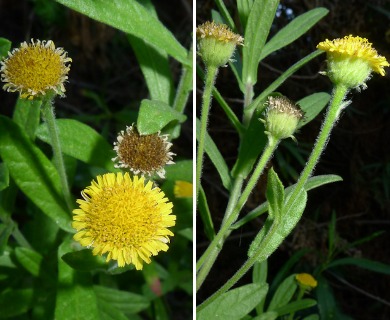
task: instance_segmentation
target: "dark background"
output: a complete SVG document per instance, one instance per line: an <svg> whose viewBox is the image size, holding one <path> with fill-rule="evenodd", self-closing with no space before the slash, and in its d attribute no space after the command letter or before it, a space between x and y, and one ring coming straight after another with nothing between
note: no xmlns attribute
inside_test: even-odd
<svg viewBox="0 0 390 320"><path fill-rule="evenodd" d="M385 231L380 236L353 249L342 252L337 258L348 257L360 257L390 264L390 147L390 69L386 68L387 73L385 77L376 74L367 82L368 88L359 93L354 91L347 96L352 101L333 131L325 152L315 170L315 174L336 174L342 177L343 181L324 186L309 192L309 200L302 219L292 234L269 260L270 280L293 253L302 248L312 249L298 263L293 272L311 272L323 263L327 254L328 229L332 213L336 213L336 228L340 247L379 231ZM255 97L291 65L315 50L316 45L327 38L332 39L351 34L368 38L380 54L390 59L390 1L291 0L281 1L280 16L274 20L270 36L287 24L292 18L317 7L325 7L331 12L298 40L266 58L259 67L258 82L255 87ZM372 272L352 266L341 268L341 274L324 273L332 288L339 306L344 313L355 319L390 319L390 276ZM259 218L231 234L218 260L197 296L199 304L229 279L245 260L248 246L262 224L264 218ZM331 92L332 85L327 77L322 76L317 73L325 68L325 55L321 55L301 69L283 84L277 91L296 101L315 92ZM288 141L283 142L268 167L275 166L285 185L293 184L296 180L295 174L289 174L278 160L281 155L298 175L303 166L291 155L286 146L293 146L306 159L319 131L323 117L323 113L295 135L298 141L298 145ZM209 125L209 131L231 169L237 156L237 136L219 105L214 100ZM203 181L215 225L218 230L224 212L228 197L213 166L206 156ZM242 110L242 97L230 68L221 68L215 85L240 118ZM197 1L197 25L211 19L211 9L217 9L213 0ZM266 181L264 176L243 211L248 212L263 201ZM210 242L205 238L200 219L197 226L197 256L201 254ZM239 22L235 0L223 1L238 26ZM199 111L203 84L198 77L197 84L197 98ZM239 284L249 283L251 279L249 272ZM340 276L348 282L340 282ZM386 300L382 304L378 299Z"/></svg>

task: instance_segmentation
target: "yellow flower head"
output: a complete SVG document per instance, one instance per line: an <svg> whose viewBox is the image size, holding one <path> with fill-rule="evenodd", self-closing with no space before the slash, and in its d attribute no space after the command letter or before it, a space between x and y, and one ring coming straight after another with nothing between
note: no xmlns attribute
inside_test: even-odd
<svg viewBox="0 0 390 320"><path fill-rule="evenodd" d="M148 135L140 135L135 125L126 128L126 131L121 131L117 138L117 142L114 142L114 149L118 156L112 159L114 161L118 161L117 168L128 168L135 174L150 175L156 172L159 177L164 178L165 176L164 165L174 164L171 157L175 154L169 151L172 145L168 140L168 135L160 135L160 132Z"/></svg>
<svg viewBox="0 0 390 320"><path fill-rule="evenodd" d="M174 190L174 194L176 198L191 198L193 195L193 184L189 182L179 180L175 182Z"/></svg>
<svg viewBox="0 0 390 320"><path fill-rule="evenodd" d="M175 225L176 216L171 214L173 206L158 187L153 187L151 180L145 184L145 178L136 176L131 178L128 173L109 173L97 177L96 181L92 181L91 185L81 192L83 199L76 200L80 207L74 210L72 226L78 231L73 238L85 247L93 247L93 255L102 255L108 252L106 261L117 260L119 268L132 263L138 271L143 268L143 262L151 263L150 257L157 255L159 251L168 251L169 236L174 236L168 228Z"/></svg>
<svg viewBox="0 0 390 320"><path fill-rule="evenodd" d="M302 274L297 274L295 278L296 278L297 282L303 287L307 289L315 288L317 286L317 282L313 276L309 274L305 273L300 273Z"/></svg>
<svg viewBox="0 0 390 320"><path fill-rule="evenodd" d="M71 58L67 57L67 53L61 48L55 48L53 41L40 41L31 39L31 43L23 42L20 47L13 50L4 61L0 61L1 67L1 80L6 83L3 87L4 90L11 92L19 91L22 98L34 99L34 97L42 97L50 91L63 96L65 91L64 83L68 77L67 75L70 69Z"/></svg>
<svg viewBox="0 0 390 320"><path fill-rule="evenodd" d="M345 85L349 88L352 88L361 86L365 87L365 82L369 77L372 71L376 72L383 76L385 75L384 67L390 66L385 57L379 55L372 45L367 39L350 35L340 39L336 39L331 41L327 39L317 45L317 48L326 52L327 52L328 64L328 74L331 80L336 84L341 84Z"/></svg>
<svg viewBox="0 0 390 320"><path fill-rule="evenodd" d="M232 56L237 45L243 45L244 39L239 35L231 31L226 25L208 21L203 24L198 26L196 30L196 34L198 41L198 51L206 66L218 67L226 65L226 64Z"/></svg>

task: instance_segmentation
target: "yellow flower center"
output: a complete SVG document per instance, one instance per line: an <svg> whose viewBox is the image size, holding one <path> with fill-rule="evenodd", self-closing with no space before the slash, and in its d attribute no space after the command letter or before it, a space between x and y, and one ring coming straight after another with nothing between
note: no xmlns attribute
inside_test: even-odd
<svg viewBox="0 0 390 320"><path fill-rule="evenodd" d="M79 231L73 238L85 246L94 246L93 254L100 254L109 253L106 260L118 260L118 266L133 263L137 269L142 269L142 263L139 258L150 264L150 255L156 255L158 251L164 251L168 249L169 236L174 235L167 228L175 225L175 216L171 215L172 205L159 188L153 188L153 184L149 181L145 186L143 177L139 179L136 175L133 180L126 174L119 173L116 175L112 173L97 177L97 182L93 182L91 186L82 192L84 200L77 200L81 208L74 210L74 218L73 227Z"/></svg>
<svg viewBox="0 0 390 320"><path fill-rule="evenodd" d="M240 35L236 34L229 29L227 25L221 24L217 24L213 21L208 21L201 25L196 28L196 32L197 38L201 39L206 38L213 38L219 41L224 42L230 42L236 45L243 45L243 39Z"/></svg>
<svg viewBox="0 0 390 320"><path fill-rule="evenodd" d="M38 40L35 44L33 41L31 44L23 43L20 48L14 50L10 56L2 63L2 81L6 82L3 88L11 92L20 91L22 97L26 97L31 98L38 94L43 95L50 90L62 95L65 90L63 84L66 80L70 68L65 64L72 60L66 56L66 52L59 48L56 49L52 41L44 42Z"/></svg>

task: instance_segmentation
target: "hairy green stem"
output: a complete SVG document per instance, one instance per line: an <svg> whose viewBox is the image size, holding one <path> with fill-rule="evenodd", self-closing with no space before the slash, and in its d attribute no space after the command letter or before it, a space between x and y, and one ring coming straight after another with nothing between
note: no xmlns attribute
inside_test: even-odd
<svg viewBox="0 0 390 320"><path fill-rule="evenodd" d="M294 205L298 198L299 193L309 178L324 149L329 138L330 133L334 125L337 121L344 106L343 101L348 91L346 87L342 86L338 86L334 89L332 101L328 109L327 114L318 137L315 145L308 161L304 169L301 174L299 179L293 190L291 195L284 208L284 212L288 212L290 207ZM271 241L277 232L277 228L279 227L279 223L275 220L263 241L261 247L259 247L255 254L251 256L231 278L218 290L197 308L198 312L201 310L227 291L252 267L255 262L261 262L268 258L266 254L265 254L267 247L271 245Z"/></svg>
<svg viewBox="0 0 390 320"><path fill-rule="evenodd" d="M260 176L264 170L265 167L279 143L280 141L276 141L270 137L269 141L264 150L260 158L252 175L249 180L236 205L232 213L226 220L217 234L201 257L199 259L197 263L196 270L199 271L203 264L208 258L209 255L220 242L229 231L232 224L236 221L241 210L248 199Z"/></svg>
<svg viewBox="0 0 390 320"><path fill-rule="evenodd" d="M70 191L67 179L64 162L59 139L58 131L55 119L54 108L52 104L54 99L49 97L43 101L43 110L42 108L44 118L47 125L53 151L53 157L55 165L59 174L63 195L68 209L71 212L73 208Z"/></svg>
<svg viewBox="0 0 390 320"><path fill-rule="evenodd" d="M196 193L195 198L197 202L198 197L201 179L202 172L203 160L205 145L205 135L206 137L208 119L211 102L212 96L212 90L218 70L216 67L209 66L206 73L205 86L203 94L203 99L201 113L201 125L200 134L198 138L197 160L196 163Z"/></svg>
<svg viewBox="0 0 390 320"><path fill-rule="evenodd" d="M183 113L188 100L189 95L192 90L192 82L193 78L192 69L193 71L192 66L183 65L183 71L181 77L175 97L174 103L173 105L173 109L181 113ZM193 54L192 47L189 52L189 56L192 61L192 52Z"/></svg>
<svg viewBox="0 0 390 320"><path fill-rule="evenodd" d="M343 101L348 91L346 87L339 85L334 88L333 93L333 97L328 109L326 116L314 147L308 161L305 166L292 192L290 197L287 202L284 209L286 213L294 204L297 199L300 192L312 174L317 163L322 153L325 148L330 135L330 133L334 125L337 121L343 108Z"/></svg>

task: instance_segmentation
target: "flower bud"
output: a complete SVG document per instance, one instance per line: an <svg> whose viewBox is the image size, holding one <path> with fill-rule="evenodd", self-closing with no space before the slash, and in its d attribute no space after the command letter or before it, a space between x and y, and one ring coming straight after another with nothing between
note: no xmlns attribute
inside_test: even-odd
<svg viewBox="0 0 390 320"><path fill-rule="evenodd" d="M268 106L266 110L266 116L264 121L266 130L266 134L276 140L284 139L289 137L295 140L293 135L297 128L299 122L303 117L303 113L297 105L285 97L274 97L270 96L268 100Z"/></svg>
<svg viewBox="0 0 390 320"><path fill-rule="evenodd" d="M196 34L198 41L198 53L202 58L206 66L217 68L226 65L229 60L232 56L237 44L238 45L243 45L243 39L240 35L233 33L225 24L217 24L213 22L207 22L198 26L196 30Z"/></svg>

